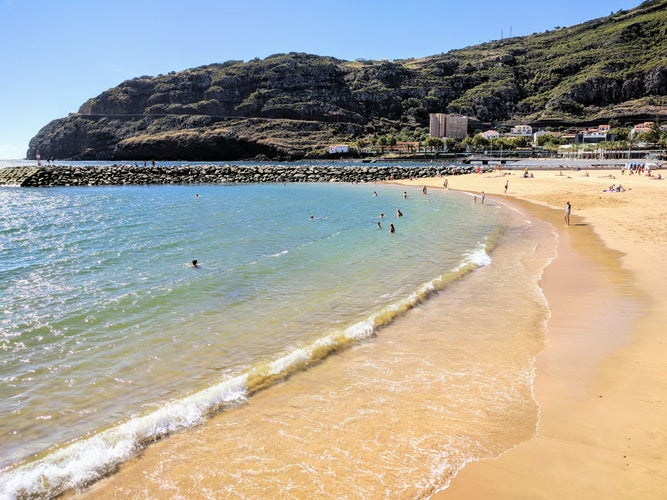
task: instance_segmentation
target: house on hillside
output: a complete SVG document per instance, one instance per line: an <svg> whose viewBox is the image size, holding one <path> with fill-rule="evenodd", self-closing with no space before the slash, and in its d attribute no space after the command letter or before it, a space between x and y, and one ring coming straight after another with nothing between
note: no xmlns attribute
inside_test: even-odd
<svg viewBox="0 0 667 500"><path fill-rule="evenodd" d="M589 143L596 143L615 140L613 134L610 134L610 126L606 124L597 127L585 129L578 132L575 139L575 142L584 144Z"/></svg>
<svg viewBox="0 0 667 500"><path fill-rule="evenodd" d="M328 150L329 154L337 154L348 153L349 151L349 146L345 144L340 144L336 145L333 145L329 146Z"/></svg>
<svg viewBox="0 0 667 500"><path fill-rule="evenodd" d="M494 130L488 130L480 134L486 139L490 141L494 139L496 139L500 137L500 133L498 131Z"/></svg>
<svg viewBox="0 0 667 500"><path fill-rule="evenodd" d="M643 123L635 125L632 129L630 135L631 133L631 137L633 137L639 134L644 133L650 132L654 124L654 122L643 122Z"/></svg>
<svg viewBox="0 0 667 500"><path fill-rule="evenodd" d="M532 126L528 125L517 125L512 127L509 135L515 137L528 137L532 136L533 132Z"/></svg>

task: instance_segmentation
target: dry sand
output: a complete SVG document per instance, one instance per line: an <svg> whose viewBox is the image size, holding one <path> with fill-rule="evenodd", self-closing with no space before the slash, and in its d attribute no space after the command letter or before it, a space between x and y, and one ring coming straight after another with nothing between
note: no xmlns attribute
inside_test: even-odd
<svg viewBox="0 0 667 500"><path fill-rule="evenodd" d="M663 265L667 251L667 181L639 175L621 175L620 170L593 170L561 171L533 170L535 178L524 178L521 171L504 171L448 177L448 187L491 197L530 201L529 212L553 222L560 235L559 256L546 270L541 284L551 309L547 345L538 358L534 394L542 410L536 436L498 457L467 465L445 490L434 498L555 499L620 499L667 498L667 311L667 271ZM605 279L617 284L627 282L628 304L638 304L628 315L628 324L607 324L604 305L587 286L605 287ZM444 178L412 180L413 185L442 189ZM566 201L572 204L572 225L564 227L563 214ZM624 186L625 192L604 192L611 184ZM597 268L599 276L588 276Z"/></svg>

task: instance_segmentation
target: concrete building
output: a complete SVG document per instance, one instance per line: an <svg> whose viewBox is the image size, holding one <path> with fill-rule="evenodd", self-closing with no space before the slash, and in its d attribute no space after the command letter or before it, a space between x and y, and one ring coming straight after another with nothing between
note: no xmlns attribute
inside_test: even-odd
<svg viewBox="0 0 667 500"><path fill-rule="evenodd" d="M529 137L533 135L533 130L532 126L528 125L517 125L511 128L510 135L513 136L518 137L520 136Z"/></svg>
<svg viewBox="0 0 667 500"><path fill-rule="evenodd" d="M468 116L440 113L430 114L430 136L433 137L441 138L445 137L455 139L463 139L467 136L468 120Z"/></svg>
<svg viewBox="0 0 667 500"><path fill-rule="evenodd" d="M610 132L611 129L609 125L604 124L594 128L590 128L583 130L579 131L576 137L575 142L580 143L597 143L607 141L614 141L614 136Z"/></svg>

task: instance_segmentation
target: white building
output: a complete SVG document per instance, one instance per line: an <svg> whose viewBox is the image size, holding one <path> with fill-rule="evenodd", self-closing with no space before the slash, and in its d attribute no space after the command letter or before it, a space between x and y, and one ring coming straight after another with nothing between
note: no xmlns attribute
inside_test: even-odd
<svg viewBox="0 0 667 500"><path fill-rule="evenodd" d="M329 154L333 154L348 153L349 149L349 146L345 144L340 144L338 145L333 145L329 146Z"/></svg>
<svg viewBox="0 0 667 500"><path fill-rule="evenodd" d="M524 136L524 137L528 136L528 137L532 136L533 132L533 130L532 126L528 125L517 125L511 128L510 135L513 136Z"/></svg>

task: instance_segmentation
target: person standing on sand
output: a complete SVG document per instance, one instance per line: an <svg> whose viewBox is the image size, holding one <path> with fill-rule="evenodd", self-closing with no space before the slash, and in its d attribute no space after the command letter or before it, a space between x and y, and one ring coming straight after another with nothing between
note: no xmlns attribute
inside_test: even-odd
<svg viewBox="0 0 667 500"><path fill-rule="evenodd" d="M485 193L483 190L481 193L481 203L484 204L485 197Z"/></svg>
<svg viewBox="0 0 667 500"><path fill-rule="evenodd" d="M504 187L504 192L507 193L507 192L509 181L507 180Z"/></svg>
<svg viewBox="0 0 667 500"><path fill-rule="evenodd" d="M569 226L570 225L570 221L571 205L569 201L566 203L564 217L565 224Z"/></svg>

